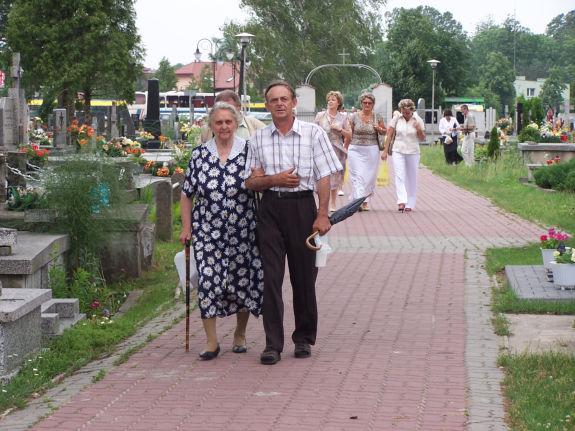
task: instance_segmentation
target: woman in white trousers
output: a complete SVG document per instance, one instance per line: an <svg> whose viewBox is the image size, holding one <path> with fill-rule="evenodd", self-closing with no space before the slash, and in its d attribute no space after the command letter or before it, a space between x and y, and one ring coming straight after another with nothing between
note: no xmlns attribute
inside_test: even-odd
<svg viewBox="0 0 575 431"><path fill-rule="evenodd" d="M416 207L417 176L420 156L419 142L425 140L424 122L415 112L415 105L413 101L409 99L404 99L399 102L398 107L400 112L400 116L394 116L389 125L384 150L381 156L382 160L386 160L391 139L394 137L394 143L392 149L392 156L394 172L394 179L397 197L398 211L403 212L409 212Z"/></svg>

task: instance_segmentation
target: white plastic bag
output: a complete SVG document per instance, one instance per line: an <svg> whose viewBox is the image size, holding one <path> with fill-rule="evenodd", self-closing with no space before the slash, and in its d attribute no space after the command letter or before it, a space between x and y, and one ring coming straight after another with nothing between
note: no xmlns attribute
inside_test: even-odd
<svg viewBox="0 0 575 431"><path fill-rule="evenodd" d="M174 262L176 266L179 277L179 288L183 291L185 288L185 251L181 251L176 254L174 258ZM197 289L199 283L197 269L192 249L190 247L190 289Z"/></svg>
<svg viewBox="0 0 575 431"><path fill-rule="evenodd" d="M321 248L316 251L316 258L315 267L322 267L326 266L328 254L332 252L332 248L329 244L327 235L321 236L323 235L317 235L314 240L316 246L321 246Z"/></svg>

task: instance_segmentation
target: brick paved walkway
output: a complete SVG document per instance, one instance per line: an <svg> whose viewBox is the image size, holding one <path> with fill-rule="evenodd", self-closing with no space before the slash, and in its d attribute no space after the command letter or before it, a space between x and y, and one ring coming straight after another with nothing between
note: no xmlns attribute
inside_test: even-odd
<svg viewBox="0 0 575 431"><path fill-rule="evenodd" d="M495 208L487 200L458 188L421 168L417 209L410 214L397 213L392 186L379 190L372 202L373 211L362 213L333 228L330 237L335 250L318 277L319 337L310 359L294 359L291 342L287 344L281 361L275 366L260 366L258 359L265 342L261 321L251 319L248 328L248 354L239 355L231 352L234 319L220 320L218 328L223 351L215 361L199 362L196 355L203 347L203 333L197 311L192 316L191 353L183 352L183 321L157 338L119 367L110 367L105 378L79 392L47 418L35 425L34 430L420 430L505 430L499 384L501 373L496 367L497 341L489 324L489 279L482 268L482 252L486 247L519 245L537 238L540 228ZM287 335L293 328L293 316L288 310L285 323ZM285 291L286 300L291 297L288 285Z"/></svg>

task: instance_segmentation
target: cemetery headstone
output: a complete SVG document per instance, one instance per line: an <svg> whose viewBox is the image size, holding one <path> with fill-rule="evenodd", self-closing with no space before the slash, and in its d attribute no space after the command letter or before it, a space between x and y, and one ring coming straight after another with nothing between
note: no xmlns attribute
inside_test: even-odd
<svg viewBox="0 0 575 431"><path fill-rule="evenodd" d="M67 113L66 109L54 109L54 122L55 122L53 130L54 130L54 138L53 142L55 147L60 148L68 148L67 129Z"/></svg>
<svg viewBox="0 0 575 431"><path fill-rule="evenodd" d="M7 191L6 168L6 157L4 154L0 154L0 204L5 203L6 201L7 195Z"/></svg>
<svg viewBox="0 0 575 431"><path fill-rule="evenodd" d="M159 114L159 79L150 79L148 82L148 92L147 105L146 118L144 122L144 129L148 132L152 133L157 140L161 134L162 127L161 126ZM147 148L154 147L159 148L159 141L149 141Z"/></svg>
<svg viewBox="0 0 575 431"><path fill-rule="evenodd" d="M8 165L16 171L8 170L6 177L8 187L14 186L15 187L26 187L26 180L24 176L26 172L27 157L25 153L17 152L8 152L6 160Z"/></svg>
<svg viewBox="0 0 575 431"><path fill-rule="evenodd" d="M13 104L16 131L17 145L23 145L28 144L28 137L29 111L25 96L25 91L20 87L21 82L22 70L20 66L20 53L14 53L12 57L11 78L12 76L12 86L8 91L8 96L14 100L14 106Z"/></svg>
<svg viewBox="0 0 575 431"><path fill-rule="evenodd" d="M14 100L9 97L0 98L0 151L16 151L18 142L17 137L17 131L16 120L14 116L15 112L14 107Z"/></svg>
<svg viewBox="0 0 575 431"><path fill-rule="evenodd" d="M97 121L97 125L95 129L97 135L104 135L106 132L106 121L105 117L106 117L104 113L98 113L96 116Z"/></svg>
<svg viewBox="0 0 575 431"><path fill-rule="evenodd" d="M119 136L118 122L117 107L115 102L113 102L112 105L110 115L110 136L113 140L113 138L118 138Z"/></svg>

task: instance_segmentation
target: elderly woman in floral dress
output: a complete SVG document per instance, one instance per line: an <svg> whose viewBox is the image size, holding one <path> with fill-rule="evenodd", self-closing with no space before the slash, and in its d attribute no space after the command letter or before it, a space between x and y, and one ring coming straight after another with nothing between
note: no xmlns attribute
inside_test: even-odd
<svg viewBox="0 0 575 431"><path fill-rule="evenodd" d="M181 199L182 231L179 238L182 243L192 240L199 278L198 297L199 307L207 341L206 349L198 356L203 360L213 360L220 352L216 328L216 318L236 314L237 321L232 350L236 353L247 352L245 333L250 312L258 317L261 311L263 287L263 271L256 239L256 226L253 192L246 190L244 177L247 149L246 141L235 136L239 121L239 114L232 105L220 102L215 104L209 115L209 124L215 137L193 150L186 174Z"/></svg>
<svg viewBox="0 0 575 431"><path fill-rule="evenodd" d="M343 95L338 91L329 91L326 96L327 110L317 114L314 122L326 131L335 152L342 166L345 167L347 157L347 150L351 136L351 131L347 117L347 114L341 111L343 104ZM341 188L343 183L345 169L330 176L330 196L329 211L335 211L338 192Z"/></svg>

